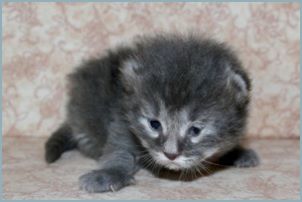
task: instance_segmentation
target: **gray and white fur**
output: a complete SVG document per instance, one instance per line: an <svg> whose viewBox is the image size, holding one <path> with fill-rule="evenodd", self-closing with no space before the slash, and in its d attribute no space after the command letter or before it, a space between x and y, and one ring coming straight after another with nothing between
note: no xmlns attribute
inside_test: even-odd
<svg viewBox="0 0 302 202"><path fill-rule="evenodd" d="M253 150L242 148L240 144L246 125L250 95L251 83L248 75L231 49L224 44L200 37L193 36L158 35L153 37L145 37L134 42L132 46L123 46L108 52L105 56L87 61L68 76L69 82L69 101L67 107L67 119L58 130L54 132L45 145L46 151L46 162L51 163L57 160L63 152L73 149L77 149L84 154L100 162L100 168L90 172L80 177L80 187L89 192L97 192L116 191L134 182L134 175L142 166L142 161L147 159L159 166L174 170L194 169L208 159L215 157L225 164L240 167L247 167L256 166L259 162L257 155Z"/></svg>

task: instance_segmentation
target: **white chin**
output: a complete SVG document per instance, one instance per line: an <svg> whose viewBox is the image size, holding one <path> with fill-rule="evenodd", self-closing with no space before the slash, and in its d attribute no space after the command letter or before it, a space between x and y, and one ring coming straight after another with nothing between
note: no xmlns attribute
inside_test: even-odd
<svg viewBox="0 0 302 202"><path fill-rule="evenodd" d="M171 170L175 170L176 171L181 170L184 168L180 166L175 164L164 164L163 166Z"/></svg>

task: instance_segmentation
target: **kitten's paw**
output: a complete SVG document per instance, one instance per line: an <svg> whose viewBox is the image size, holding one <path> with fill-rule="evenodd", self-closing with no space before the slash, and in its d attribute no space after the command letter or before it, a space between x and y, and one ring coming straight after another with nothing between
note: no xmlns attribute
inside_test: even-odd
<svg viewBox="0 0 302 202"><path fill-rule="evenodd" d="M239 157L234 161L234 165L237 167L255 167L255 166L259 165L260 161L258 156L255 151L254 151L251 149L246 149L242 150Z"/></svg>
<svg viewBox="0 0 302 202"><path fill-rule="evenodd" d="M83 175L79 178L80 188L80 189L85 190L90 193L102 192L113 191L111 192L117 191L126 186L135 183L133 176L126 175L123 173L119 171L111 170L96 170Z"/></svg>

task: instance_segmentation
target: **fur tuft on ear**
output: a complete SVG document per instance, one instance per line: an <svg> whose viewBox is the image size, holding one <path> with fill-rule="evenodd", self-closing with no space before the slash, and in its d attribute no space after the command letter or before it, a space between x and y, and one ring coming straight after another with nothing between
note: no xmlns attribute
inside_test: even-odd
<svg viewBox="0 0 302 202"><path fill-rule="evenodd" d="M237 71L234 69L233 69L229 64L227 68L228 86L235 90L236 98L237 101L241 103L244 102L248 101L249 97L250 89L250 80L248 76L245 72L241 71Z"/></svg>
<svg viewBox="0 0 302 202"><path fill-rule="evenodd" d="M136 74L138 69L139 69L139 67L138 62L134 59L129 59L125 61L122 64L122 71L124 74L125 75L132 76Z"/></svg>
<svg viewBox="0 0 302 202"><path fill-rule="evenodd" d="M139 65L139 64L135 59L131 58L124 61L123 61L120 70L121 68L122 82L123 82L125 86L127 91L130 91L135 89L135 87L139 85L140 79L138 72L140 68Z"/></svg>

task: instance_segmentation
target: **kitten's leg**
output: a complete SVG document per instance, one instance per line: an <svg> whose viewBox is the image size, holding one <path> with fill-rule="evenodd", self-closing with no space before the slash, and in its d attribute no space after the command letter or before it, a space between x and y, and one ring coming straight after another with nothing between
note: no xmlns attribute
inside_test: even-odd
<svg viewBox="0 0 302 202"><path fill-rule="evenodd" d="M136 161L135 156L131 153L125 150L120 150L118 151L108 152L101 157L100 162L102 164L102 168L98 170L94 170L88 173L81 176L79 180L80 184L80 188L87 191L91 193L94 192L99 192L116 191L126 186L134 183L134 178L133 176L137 170Z"/></svg>
<svg viewBox="0 0 302 202"><path fill-rule="evenodd" d="M77 145L72 136L72 131L69 125L65 123L64 123L55 131L47 141L45 144L45 159L47 163L52 163L58 159L59 159L62 154L66 151L74 149L78 146Z"/></svg>
<svg viewBox="0 0 302 202"><path fill-rule="evenodd" d="M224 155L219 159L219 163L225 165L230 165L238 167L254 167L258 165L259 165L260 161L255 151L251 149L246 149L239 146L230 151Z"/></svg>

